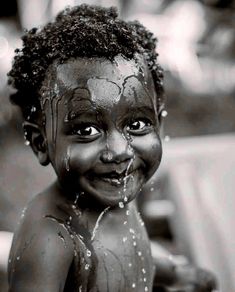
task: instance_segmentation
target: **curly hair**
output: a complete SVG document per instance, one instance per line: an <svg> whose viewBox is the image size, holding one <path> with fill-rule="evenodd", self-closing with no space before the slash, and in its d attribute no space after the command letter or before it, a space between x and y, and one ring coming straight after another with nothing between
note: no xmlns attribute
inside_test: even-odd
<svg viewBox="0 0 235 292"><path fill-rule="evenodd" d="M10 98L12 102L20 107L25 119L29 119L33 110L40 109L40 96L39 92L47 70L56 59L60 64L71 58L82 57L104 57L112 60L116 55L121 54L130 60L136 52L143 55L151 71L156 89L158 99L157 104L158 109L162 108L164 104L163 83L163 72L160 66L157 62L156 44L157 40L150 31L149 31L137 21L131 22L126 22L118 18L118 14L115 7L105 8L83 4L72 8L67 8L58 14L54 22L50 22L41 29L33 28L22 37L23 45L21 49L15 49L16 53L11 71L8 74L9 78L8 83L16 89L16 93L12 94Z"/></svg>

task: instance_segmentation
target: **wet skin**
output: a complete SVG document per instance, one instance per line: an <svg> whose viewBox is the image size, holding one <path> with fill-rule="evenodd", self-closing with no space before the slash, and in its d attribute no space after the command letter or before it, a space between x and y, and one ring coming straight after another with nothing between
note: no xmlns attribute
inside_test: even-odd
<svg viewBox="0 0 235 292"><path fill-rule="evenodd" d="M10 257L11 262L9 268L11 291L131 291L152 291L153 268L148 237L135 204L134 199L142 186L156 170L161 160L161 145L158 133L159 127L156 110L156 96L151 75L141 55L132 60L128 60L118 55L113 62L99 58L88 59L80 58L59 65L54 63L48 71L41 90L43 107L46 123L40 129L41 135L44 139L45 151L32 139L31 144L40 161L47 155L46 161L50 161L59 180L52 186L34 198L29 205L14 239ZM29 276L28 271L32 271Z"/></svg>
<svg viewBox="0 0 235 292"><path fill-rule="evenodd" d="M85 192L89 207L92 200L104 206L116 206L121 201L130 201L135 197L143 183L151 176L158 166L161 158L161 147L158 135L158 121L155 109L156 96L151 75L143 61L139 60L138 68L135 60L127 61L119 55L112 64L110 61L99 59L88 60L82 59L72 60L62 65L54 65L49 72L50 77L45 82L45 88L53 88L56 95L53 99L44 99L44 106L47 118L46 129L50 160L57 174L60 183L62 187L75 193ZM43 94L48 95L47 90Z"/></svg>

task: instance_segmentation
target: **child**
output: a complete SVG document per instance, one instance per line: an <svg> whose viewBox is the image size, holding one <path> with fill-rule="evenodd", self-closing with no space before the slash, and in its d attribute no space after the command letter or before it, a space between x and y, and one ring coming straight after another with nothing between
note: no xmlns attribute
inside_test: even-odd
<svg viewBox="0 0 235 292"><path fill-rule="evenodd" d="M149 241L144 225L136 206L135 199L141 188L158 168L162 153L159 131L161 112L164 106L162 79L163 75L160 67L157 63L156 40L143 26L136 22L125 22L118 19L115 8L106 9L99 7L83 5L62 11L53 23L48 24L40 30L32 29L23 38L23 48L16 51L13 67L9 74L9 83L16 89L16 93L11 96L11 100L21 108L25 120L24 125L25 137L42 165L52 164L58 179L55 183L33 198L23 215L18 230L14 236L9 261L9 279L10 291L139 291L152 291L154 271L154 265L158 272L155 276L156 285L166 282L192 284L196 278L188 267L183 268L163 259L152 260Z"/></svg>
<svg viewBox="0 0 235 292"><path fill-rule="evenodd" d="M42 165L52 165L58 178L56 182L36 196L29 204L13 241L9 262L9 277L10 291L152 291L154 269L151 256L149 241L143 222L136 207L135 199L142 186L158 168L162 153L159 135L159 117L163 107L162 70L158 64L155 49L156 39L143 26L136 22L126 22L119 20L115 9L83 5L72 8L67 8L57 16L56 20L39 30L33 29L23 37L23 48L17 52L12 69L9 73L10 82L17 91L11 98L14 103L20 106L25 120L24 125L25 135L38 159Z"/></svg>

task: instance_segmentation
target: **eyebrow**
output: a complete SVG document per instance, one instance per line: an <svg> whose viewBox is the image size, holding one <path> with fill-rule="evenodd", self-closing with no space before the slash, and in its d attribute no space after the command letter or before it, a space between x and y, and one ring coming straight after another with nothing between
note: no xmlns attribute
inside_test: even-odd
<svg viewBox="0 0 235 292"><path fill-rule="evenodd" d="M89 107L84 107L81 109L73 109L68 112L65 117L65 122L73 121L79 117L84 116L88 116L93 117L98 115L99 114L97 109L95 110Z"/></svg>
<svg viewBox="0 0 235 292"><path fill-rule="evenodd" d="M154 107L152 107L144 105L145 106L135 106L129 110L131 110L131 112L137 113L135 112L140 112L145 114L147 113L156 115L155 114L155 112Z"/></svg>

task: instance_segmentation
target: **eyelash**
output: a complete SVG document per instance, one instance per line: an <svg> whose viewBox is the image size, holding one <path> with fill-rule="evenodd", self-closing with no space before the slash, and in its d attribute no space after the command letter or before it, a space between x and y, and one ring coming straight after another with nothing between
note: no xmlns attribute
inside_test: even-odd
<svg viewBox="0 0 235 292"><path fill-rule="evenodd" d="M144 135L148 133L153 124L152 123L149 119L143 118L138 118L128 122L124 128L124 132L125 131L131 135ZM76 126L75 126L71 133L72 135L76 135L81 138L88 139L96 138L102 132L99 128L99 127L92 124L86 123L82 123ZM83 131L88 131L88 133L84 133Z"/></svg>
<svg viewBox="0 0 235 292"><path fill-rule="evenodd" d="M149 119L143 118L139 118L130 122L128 126L127 124L126 130L131 134L138 135L142 135L146 134L152 125L152 123ZM142 122L142 126L141 124Z"/></svg>
<svg viewBox="0 0 235 292"><path fill-rule="evenodd" d="M96 135L100 133L100 131L96 126L89 124L81 124L77 126L75 127L77 128L73 129L72 134L75 135L82 136L86 136L91 137ZM87 131L85 130L90 129L91 131L91 133L85 133L87 134L83 133L82 135L82 131ZM94 133L92 133L92 131L97 131Z"/></svg>

